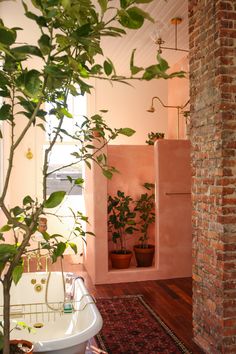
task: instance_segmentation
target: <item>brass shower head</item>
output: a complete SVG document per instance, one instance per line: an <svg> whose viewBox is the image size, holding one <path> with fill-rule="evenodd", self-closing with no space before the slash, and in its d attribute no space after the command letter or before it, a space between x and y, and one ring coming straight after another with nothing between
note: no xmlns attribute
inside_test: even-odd
<svg viewBox="0 0 236 354"><path fill-rule="evenodd" d="M155 111L155 110L154 106L151 106L147 111L147 112L154 113Z"/></svg>

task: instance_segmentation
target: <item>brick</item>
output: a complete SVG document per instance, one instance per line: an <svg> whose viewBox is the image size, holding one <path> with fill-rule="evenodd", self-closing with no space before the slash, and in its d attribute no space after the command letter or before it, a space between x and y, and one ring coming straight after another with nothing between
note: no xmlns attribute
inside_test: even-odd
<svg viewBox="0 0 236 354"><path fill-rule="evenodd" d="M189 0L190 63L190 76L191 118L192 170L193 240L193 312L194 338L207 354L236 353L236 222L236 57L236 0L219 0L213 1Z"/></svg>

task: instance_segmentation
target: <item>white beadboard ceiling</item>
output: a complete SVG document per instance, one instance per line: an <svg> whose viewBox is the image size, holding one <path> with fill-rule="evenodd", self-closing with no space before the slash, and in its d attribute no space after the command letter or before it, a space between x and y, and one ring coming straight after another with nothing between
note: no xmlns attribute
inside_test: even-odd
<svg viewBox="0 0 236 354"><path fill-rule="evenodd" d="M131 56L132 49L136 48L135 63L138 66L147 66L155 63L157 50L157 47L151 37L151 35L158 26L159 21L164 25L165 29L163 39L167 39L164 46L171 47L175 46L174 40L175 26L170 23L170 20L175 17L179 17L183 20L181 24L178 25L178 48L188 49L188 0L155 0L148 4L143 4L142 8L148 12L157 23L146 21L145 22L142 28L136 31L130 30L127 31L127 36L120 38L106 38L103 42L104 54L114 62L118 74L128 74L130 56ZM168 50L163 50L162 56L167 60L170 66L171 66L188 54L184 52Z"/></svg>
<svg viewBox="0 0 236 354"><path fill-rule="evenodd" d="M141 29L137 30L127 30L127 36L120 38L108 37L104 38L102 43L104 54L113 61L117 70L117 74L124 75L129 75L129 63L132 50L136 47L135 62L136 66L147 66L156 63L156 59L157 47L151 37L151 35L158 26L158 22L161 22L165 28L163 39L167 39L164 45L170 47L174 47L174 38L175 26L170 23L170 20L175 17L181 17L183 21L178 26L178 47L184 49L188 49L188 0L154 0L150 3L140 5L143 9L149 13L157 24L146 20ZM23 16L23 9L21 1L0 1L0 15L9 26L20 26L24 20L27 31L27 40L34 43L36 37L34 31L31 30L32 22ZM168 61L171 66L180 60L187 53L177 51L167 50L163 50L162 56ZM119 4L119 0L113 0L110 6ZM20 37L26 34L20 32ZM24 0L29 4L30 0Z"/></svg>

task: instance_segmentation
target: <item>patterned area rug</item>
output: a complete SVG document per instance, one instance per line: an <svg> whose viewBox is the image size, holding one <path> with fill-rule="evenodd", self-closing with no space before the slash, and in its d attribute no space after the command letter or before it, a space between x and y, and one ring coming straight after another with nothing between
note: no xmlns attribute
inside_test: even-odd
<svg viewBox="0 0 236 354"><path fill-rule="evenodd" d="M128 295L128 296L105 298L97 298L97 306L103 318L104 323L101 331L96 338L101 348L109 354L156 354L160 353L165 354L191 353L144 300L142 295Z"/></svg>

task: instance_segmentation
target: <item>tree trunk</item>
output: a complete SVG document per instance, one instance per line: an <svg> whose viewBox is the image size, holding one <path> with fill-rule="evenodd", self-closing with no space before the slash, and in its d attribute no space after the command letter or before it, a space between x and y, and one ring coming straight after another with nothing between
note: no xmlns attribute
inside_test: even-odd
<svg viewBox="0 0 236 354"><path fill-rule="evenodd" d="M10 292L11 282L10 280L5 278L3 282L3 286L4 304L3 316L4 326L4 331L3 350L3 354L9 354L10 352Z"/></svg>

